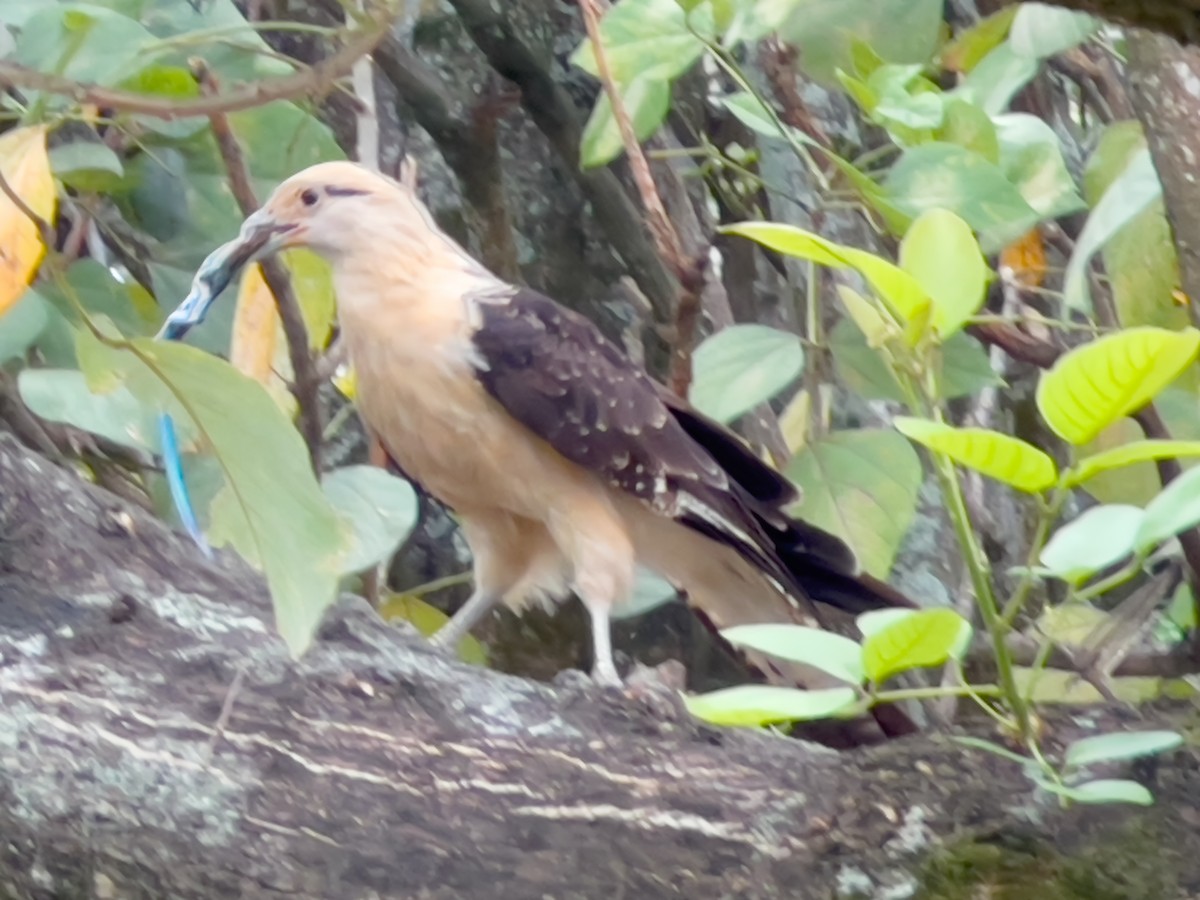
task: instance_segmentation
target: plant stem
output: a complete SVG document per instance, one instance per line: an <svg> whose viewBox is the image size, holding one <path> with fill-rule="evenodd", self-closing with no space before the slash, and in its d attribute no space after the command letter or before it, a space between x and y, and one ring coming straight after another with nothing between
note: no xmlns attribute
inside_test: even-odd
<svg viewBox="0 0 1200 900"><path fill-rule="evenodd" d="M1068 496L1068 491L1060 487L1056 489L1049 502L1040 508L1039 516L1026 561L1026 570L1020 582L1002 611L1001 618L1005 627L1009 628L1016 617L1023 609L1035 580L1033 569L1048 538L1050 529L1058 517L1060 511Z"/></svg>
<svg viewBox="0 0 1200 900"><path fill-rule="evenodd" d="M939 699L952 696L1002 697L1004 692L1000 685L986 684L984 685L932 686L919 688L890 690L872 694L871 698L877 702L897 702L909 700L920 700Z"/></svg>

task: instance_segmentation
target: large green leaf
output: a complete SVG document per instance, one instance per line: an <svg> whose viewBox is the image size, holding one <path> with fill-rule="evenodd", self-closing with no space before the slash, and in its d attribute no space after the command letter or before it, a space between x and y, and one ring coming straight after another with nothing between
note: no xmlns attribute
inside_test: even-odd
<svg viewBox="0 0 1200 900"><path fill-rule="evenodd" d="M364 571L388 560L407 537L417 522L419 507L416 493L408 482L374 466L357 465L339 468L323 476L321 486L331 506L350 530L349 550L341 561L341 574Z"/></svg>
<svg viewBox="0 0 1200 900"><path fill-rule="evenodd" d="M967 320L975 314L983 304L988 276L988 268L969 226L954 213L941 209L930 209L914 221L900 246L900 266L915 278L933 302L933 325L941 336L948 337L961 329Z"/></svg>
<svg viewBox="0 0 1200 900"><path fill-rule="evenodd" d="M980 428L956 427L936 421L906 417L897 417L893 424L901 434L956 462L1024 491L1039 492L1051 487L1057 480L1058 474L1054 462L1047 454L1023 440L992 430Z"/></svg>
<svg viewBox="0 0 1200 900"><path fill-rule="evenodd" d="M46 301L33 290L27 290L15 304L0 315L0 364L25 353L28 348L34 344L47 326L49 314Z"/></svg>
<svg viewBox="0 0 1200 900"><path fill-rule="evenodd" d="M622 98L638 139L643 141L655 132L667 114L670 105L671 85L666 80L641 77L620 88ZM581 167L587 169L604 165L620 156L624 149L622 139L607 92L602 90L585 127L581 142Z"/></svg>
<svg viewBox="0 0 1200 900"><path fill-rule="evenodd" d="M694 375L689 394L690 401L699 409L719 421L729 422L778 394L800 375L804 361L803 349L797 335L758 324L739 324L723 329L702 342L693 355Z"/></svg>
<svg viewBox="0 0 1200 900"><path fill-rule="evenodd" d="M1037 391L1037 405L1048 424L1061 437L1074 444L1085 444L1118 419L1142 407L1193 363L1200 345L1200 331L1191 328L1177 332L1142 326L1108 335L1084 345L1061 357L1052 369L1042 374Z"/></svg>
<svg viewBox="0 0 1200 900"><path fill-rule="evenodd" d="M985 251L991 252L1028 231L1041 218L1000 168L982 157L954 144L932 142L908 149L889 172L884 182L885 196L899 208L914 217L936 208L951 210L967 222L979 235Z"/></svg>
<svg viewBox="0 0 1200 900"><path fill-rule="evenodd" d="M786 42L800 48L798 62L804 71L832 84L837 68L852 70L853 47L856 42L868 45L882 58L894 63L926 63L939 43L943 12L941 0L808 0L780 25L779 34Z"/></svg>
<svg viewBox="0 0 1200 900"><path fill-rule="evenodd" d="M856 704L856 691L851 687L808 691L791 688L762 685L745 685L699 695L684 695L684 703L694 716L714 724L730 726L759 726L790 721L802 721L829 718L846 711Z"/></svg>
<svg viewBox="0 0 1200 900"><path fill-rule="evenodd" d="M1006 111L1014 96L1037 75L1039 68L1038 60L1017 55L1013 50L1011 44L1006 41L987 54L971 71L967 77L951 94L980 107L988 114L994 116Z"/></svg>
<svg viewBox="0 0 1200 900"><path fill-rule="evenodd" d="M674 79L688 70L701 55L704 46L691 29L714 36L714 28L710 8L702 7L691 15L674 0L620 0L604 16L600 24L600 33L612 77L620 84L628 84L638 77L660 80ZM573 63L593 75L598 76L594 54L589 40L585 40L570 58Z"/></svg>
<svg viewBox="0 0 1200 900"><path fill-rule="evenodd" d="M1052 128L1039 117L1021 113L997 115L992 118L1000 148L1000 167L1004 175L1018 190L1027 203L1043 218L1053 218L1073 213L1086 206L1076 189L1074 180L1066 165L1058 137Z"/></svg>
<svg viewBox="0 0 1200 900"><path fill-rule="evenodd" d="M153 35L140 23L127 16L99 5L80 3L47 3L23 24L13 55L13 61L39 70L53 72L81 82L111 84L134 73L150 61L139 51L154 40Z"/></svg>
<svg viewBox="0 0 1200 900"><path fill-rule="evenodd" d="M1178 257L1163 200L1160 195L1109 238L1101 251L1119 321L1125 326L1152 325L1176 330L1185 327L1189 321L1187 306L1176 301L1176 291L1181 281ZM1138 121L1115 122L1104 130L1094 152L1089 158L1083 176L1085 195L1091 205L1098 203L1116 178L1126 169L1132 157L1145 147L1145 140Z"/></svg>
<svg viewBox="0 0 1200 900"><path fill-rule="evenodd" d="M188 346L142 338L132 340L130 350L113 350L82 331L77 352L91 389L102 394L123 384L143 403L194 426L221 464L226 484L213 502L210 538L214 544L231 543L245 559L264 570L275 606L277 627L295 656L307 649L325 608L334 600L345 542L338 521L310 468L303 441L265 389L224 362Z"/></svg>
<svg viewBox="0 0 1200 900"><path fill-rule="evenodd" d="M143 450L158 450L158 439L155 419L151 412L124 387L101 394L93 393L88 387L83 373L75 370L43 369L25 369L18 375L18 385L22 399L32 412L46 420L63 423L107 438L117 443Z"/></svg>
<svg viewBox="0 0 1200 900"><path fill-rule="evenodd" d="M1087 272L1091 257L1128 223L1161 197L1162 188L1148 150L1144 148L1132 155L1123 172L1110 183L1101 200L1094 206L1072 252L1066 271L1064 293L1067 305L1073 309L1086 310L1090 307Z"/></svg>
<svg viewBox="0 0 1200 900"><path fill-rule="evenodd" d="M780 624L743 625L721 630L721 636L735 646L755 650L768 655L813 666L851 684L860 684L863 678L861 649L858 643L845 637L820 629L791 624Z"/></svg>
<svg viewBox="0 0 1200 900"><path fill-rule="evenodd" d="M1121 561L1132 552L1137 534L1143 518L1143 512L1139 507L1115 504L1093 507L1057 531L1042 550L1039 557L1042 564L1055 576L1076 583L1109 566Z"/></svg>
<svg viewBox="0 0 1200 900"><path fill-rule="evenodd" d="M1035 2L1021 4L1012 23L1009 39L1016 54L1024 57L1039 58L1048 57L1073 48L1084 41L1101 27L1101 20L1083 13Z"/></svg>
<svg viewBox="0 0 1200 900"><path fill-rule="evenodd" d="M950 609L930 609L912 613L874 632L863 641L862 652L863 664L866 676L874 684L881 684L894 675L916 668L927 668L941 665L965 648L971 629L970 624L960 615Z"/></svg>
<svg viewBox="0 0 1200 900"><path fill-rule="evenodd" d="M808 444L788 465L787 474L803 491L804 500L797 510L806 520L839 536L853 548L864 570L878 577L885 577L915 514L922 473L920 461L908 441L889 429L861 429L835 432L816 442Z"/></svg>
<svg viewBox="0 0 1200 900"><path fill-rule="evenodd" d="M1193 468L1170 482L1146 508L1141 524L1135 539L1136 549L1147 551L1173 536L1200 523L1200 468Z"/></svg>

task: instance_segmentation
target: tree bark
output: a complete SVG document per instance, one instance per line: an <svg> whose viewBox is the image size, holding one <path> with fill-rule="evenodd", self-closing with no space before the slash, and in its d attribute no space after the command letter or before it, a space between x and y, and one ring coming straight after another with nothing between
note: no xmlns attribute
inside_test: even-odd
<svg viewBox="0 0 1200 900"><path fill-rule="evenodd" d="M696 722L659 686L604 692L579 675L540 685L442 659L409 633L381 622L362 602L346 598L331 612L312 650L297 663L274 635L262 579L226 552L213 564L154 520L0 436L0 898L213 898L492 898L978 896L944 893L963 850L1019 861L1048 885L1046 867L1119 892L1077 896L1174 897L1200 886L1200 852L1186 852L1198 788L1191 750L1160 767L1156 808L1067 811L1035 798L1015 766L937 739L918 739L845 756L768 734L713 729ZM1124 863L1131 846L1151 865ZM1134 869L1147 879L1125 890Z"/></svg>

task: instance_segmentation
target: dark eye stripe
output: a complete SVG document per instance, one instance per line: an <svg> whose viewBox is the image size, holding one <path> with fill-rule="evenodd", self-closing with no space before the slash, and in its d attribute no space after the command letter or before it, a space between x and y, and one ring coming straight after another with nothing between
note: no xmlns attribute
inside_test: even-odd
<svg viewBox="0 0 1200 900"><path fill-rule="evenodd" d="M333 197L339 197L362 196L368 193L364 190L344 187L329 186L324 189L326 194Z"/></svg>

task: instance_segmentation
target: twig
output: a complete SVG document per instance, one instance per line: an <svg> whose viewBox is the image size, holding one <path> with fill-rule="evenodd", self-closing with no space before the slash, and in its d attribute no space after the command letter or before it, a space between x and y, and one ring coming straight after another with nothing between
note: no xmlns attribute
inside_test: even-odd
<svg viewBox="0 0 1200 900"><path fill-rule="evenodd" d="M34 90L69 97L77 103L167 120L227 113L258 107L275 100L320 96L328 92L336 80L347 73L359 58L370 52L387 33L392 15L389 5L382 5L368 17L365 26L351 33L340 50L305 70L289 75L266 79L224 92L192 99L162 98L85 83L28 68L8 61L0 60L0 87Z"/></svg>
<svg viewBox="0 0 1200 900"><path fill-rule="evenodd" d="M286 268L278 258L270 257L260 263L265 282L274 297L287 343L293 375L291 389L299 406L300 429L304 437L314 471L321 472L321 451L322 427L319 397L320 380L317 376L314 358L308 347L308 332ZM219 152L226 169L232 193L243 214L248 216L259 207L241 147L224 112L212 112L208 117ZM214 96L219 89L213 74L202 61L197 60L191 65L203 92Z"/></svg>
<svg viewBox="0 0 1200 900"><path fill-rule="evenodd" d="M702 253L689 260L685 254L678 235L665 209L627 109L614 80L600 33L600 13L595 0L578 0L593 51L601 83L611 105L633 176L647 216L651 234L659 253L679 281L680 287L675 306L675 322L668 384L676 394L685 398L692 378L692 355L700 312L700 294L704 281L704 271L707 255Z"/></svg>
<svg viewBox="0 0 1200 900"><path fill-rule="evenodd" d="M53 251L56 241L56 234L52 225L36 213L12 187L1 170L0 173L0 189L21 213L29 219L36 227L48 252Z"/></svg>

